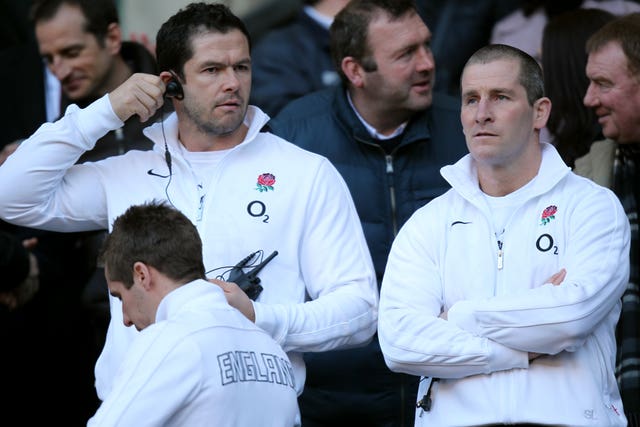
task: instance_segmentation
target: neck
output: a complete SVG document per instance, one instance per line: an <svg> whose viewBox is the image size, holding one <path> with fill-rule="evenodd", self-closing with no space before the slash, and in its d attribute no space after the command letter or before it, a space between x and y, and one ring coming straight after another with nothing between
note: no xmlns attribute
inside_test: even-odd
<svg viewBox="0 0 640 427"><path fill-rule="evenodd" d="M367 98L359 90L350 90L349 92L353 105L362 118L375 129L379 133L387 136L391 134L400 126L407 121L413 116L414 112L402 110L393 110L389 111L387 106L379 101Z"/></svg>
<svg viewBox="0 0 640 427"><path fill-rule="evenodd" d="M521 155L519 159L508 159L499 163L476 161L479 184L482 191L486 194L495 197L501 197L509 194L521 188L534 179L538 172L540 167L542 154L538 143L536 143L537 149L531 150L525 155Z"/></svg>

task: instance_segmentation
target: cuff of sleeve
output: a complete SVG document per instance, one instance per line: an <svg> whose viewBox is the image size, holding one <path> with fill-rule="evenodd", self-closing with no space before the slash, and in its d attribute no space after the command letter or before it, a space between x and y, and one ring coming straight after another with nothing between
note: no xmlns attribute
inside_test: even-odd
<svg viewBox="0 0 640 427"><path fill-rule="evenodd" d="M91 143L92 148L95 142L101 138L110 131L121 127L125 124L114 112L107 93L105 95L92 103L84 109L80 109L77 113L77 124L85 140Z"/></svg>
<svg viewBox="0 0 640 427"><path fill-rule="evenodd" d="M487 374L497 371L519 368L527 369L529 365L528 354L529 353L512 349L490 340L487 341L489 342L490 356Z"/></svg>
<svg viewBox="0 0 640 427"><path fill-rule="evenodd" d="M282 346L284 342L285 332L283 325L285 322L279 319L277 305L265 304L252 301L255 315L255 324L269 334L276 342Z"/></svg>

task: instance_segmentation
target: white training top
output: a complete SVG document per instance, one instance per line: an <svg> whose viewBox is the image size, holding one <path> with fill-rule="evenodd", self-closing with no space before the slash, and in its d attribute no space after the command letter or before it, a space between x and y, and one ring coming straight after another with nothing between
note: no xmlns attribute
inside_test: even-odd
<svg viewBox="0 0 640 427"><path fill-rule="evenodd" d="M78 231L110 228L113 220L131 206L154 200L167 200L195 223L203 242L203 259L211 277L217 276L253 252L263 251L265 257L277 250L278 254L259 274L264 290L254 303L257 324L283 347L293 364L299 394L306 380L302 352L325 351L362 345L368 342L376 331L378 295L375 273L360 221L347 186L335 167L325 158L302 149L270 133L260 131L270 118L256 107L249 107L245 121L248 131L244 141L219 159L204 193L198 178L182 155L178 138L177 116L173 113L164 120L164 133L159 122L145 129L145 134L156 143L151 151L132 151L96 162L76 164L77 159L108 131L122 126L106 95L84 109L71 104L61 120L43 125L10 156L0 169L0 218L20 225L59 231ZM101 400L109 393L116 372L137 332L124 326L120 300L110 297L111 319L104 348L96 365L96 389ZM171 174L165 161L165 139L172 158Z"/></svg>
<svg viewBox="0 0 640 427"><path fill-rule="evenodd" d="M111 391L88 423L88 427L123 426L194 427L217 426L240 427L271 426L289 427L300 424L293 369L288 357L275 341L237 310L229 306L221 288L201 279L179 287L165 296L158 307L156 322L138 334L129 349Z"/></svg>

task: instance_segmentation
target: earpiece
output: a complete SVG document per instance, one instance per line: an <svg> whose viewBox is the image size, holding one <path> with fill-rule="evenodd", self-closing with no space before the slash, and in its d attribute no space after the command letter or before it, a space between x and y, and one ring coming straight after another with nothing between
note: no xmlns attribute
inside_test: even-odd
<svg viewBox="0 0 640 427"><path fill-rule="evenodd" d="M178 80L174 77L167 83L166 88L165 96L172 98L177 98L175 99L181 100L184 98L184 94L182 86Z"/></svg>

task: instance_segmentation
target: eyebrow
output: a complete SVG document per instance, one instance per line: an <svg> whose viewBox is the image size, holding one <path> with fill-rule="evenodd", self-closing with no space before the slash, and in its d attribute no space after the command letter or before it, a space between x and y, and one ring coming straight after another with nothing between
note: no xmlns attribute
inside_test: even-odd
<svg viewBox="0 0 640 427"><path fill-rule="evenodd" d="M500 88L495 88L490 90L490 94L503 93L507 94L511 94L511 95L515 94L515 90L514 89Z"/></svg>
<svg viewBox="0 0 640 427"><path fill-rule="evenodd" d="M516 90L504 88L497 87L499 88L495 88L489 89L489 95L502 94L514 95ZM463 98L476 95L480 92L476 89L472 89L462 93L462 98Z"/></svg>
<svg viewBox="0 0 640 427"><path fill-rule="evenodd" d="M223 67L232 66L243 65L247 65L251 64L251 59L249 58L245 58L230 64L225 62L214 61L210 61L212 60L202 62L200 65L201 68L216 67Z"/></svg>

